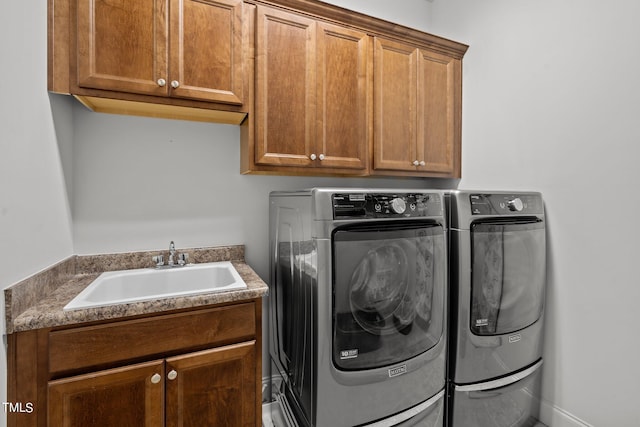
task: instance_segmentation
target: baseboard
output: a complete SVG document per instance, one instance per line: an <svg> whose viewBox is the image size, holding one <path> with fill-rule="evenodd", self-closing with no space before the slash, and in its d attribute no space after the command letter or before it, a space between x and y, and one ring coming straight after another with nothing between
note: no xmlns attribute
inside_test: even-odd
<svg viewBox="0 0 640 427"><path fill-rule="evenodd" d="M551 427L595 427L590 424L583 421L562 409L557 407L549 402L542 400L541 403L541 409L540 418L542 422Z"/></svg>

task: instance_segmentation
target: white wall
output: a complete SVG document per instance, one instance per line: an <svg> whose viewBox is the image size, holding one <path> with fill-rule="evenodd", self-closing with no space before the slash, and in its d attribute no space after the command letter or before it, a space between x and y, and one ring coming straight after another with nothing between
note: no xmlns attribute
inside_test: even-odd
<svg viewBox="0 0 640 427"><path fill-rule="evenodd" d="M27 1L23 2L5 2L0 17L0 30L3 41L0 45L0 57L2 61L0 68L0 119L0 290L73 254L70 213L61 159L68 155L57 146L56 130L67 135L72 131L70 124L71 111L69 102L49 98L46 88L47 75L46 66L46 1ZM4 344L0 352L0 402L6 402L6 352ZM0 332L6 344L4 300L0 305ZM54 126L51 104L56 104L57 119ZM0 410L0 425L5 425L4 406Z"/></svg>
<svg viewBox="0 0 640 427"><path fill-rule="evenodd" d="M86 254L167 248L172 239L178 248L234 244L245 244L247 261L262 278L268 278L268 195L271 190L307 188L313 186L338 186L425 187L429 181L417 179L358 179L243 175L239 174L240 162L239 126L110 115L92 113L76 102L73 109L74 125L74 150L73 173L74 193L73 216L75 251L80 254ZM449 180L428 183L443 186Z"/></svg>
<svg viewBox="0 0 640 427"><path fill-rule="evenodd" d="M640 425L637 384L640 379L639 344L636 325L640 290L637 269L639 229L635 224L640 205L636 192L640 177L640 122L638 115L640 96L640 56L638 52L640 4L636 0L596 1L433 0L430 31L471 45L463 64L463 178L459 187L490 189L535 189L545 195L549 230L549 280L545 361L543 384L545 422L555 427L591 424L598 427Z"/></svg>
<svg viewBox="0 0 640 427"><path fill-rule="evenodd" d="M432 17L431 10L431 2L434 0L403 0L394 2L389 0L323 0L324 2L336 5L347 9L356 11L381 19L427 32Z"/></svg>

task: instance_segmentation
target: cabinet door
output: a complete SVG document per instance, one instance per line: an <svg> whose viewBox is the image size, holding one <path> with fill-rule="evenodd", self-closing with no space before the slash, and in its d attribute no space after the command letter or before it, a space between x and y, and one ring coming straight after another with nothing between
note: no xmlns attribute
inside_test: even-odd
<svg viewBox="0 0 640 427"><path fill-rule="evenodd" d="M171 0L170 83L172 96L235 104L243 104L243 59L242 0Z"/></svg>
<svg viewBox="0 0 640 427"><path fill-rule="evenodd" d="M365 169L368 164L370 101L370 85L369 38L367 34L342 27L323 23L317 23L317 91L316 132L315 145L318 157L317 166L342 168Z"/></svg>
<svg viewBox="0 0 640 427"><path fill-rule="evenodd" d="M461 61L438 53L421 50L418 59L418 84L417 159L422 162L417 169L446 174L452 176L460 176L460 113L461 109L460 90Z"/></svg>
<svg viewBox="0 0 640 427"><path fill-rule="evenodd" d="M164 413L164 380L163 374L164 364L161 360L53 381L48 383L48 426L53 427L63 426L68 427L140 427L138 426L155 427L163 425Z"/></svg>
<svg viewBox="0 0 640 427"><path fill-rule="evenodd" d="M83 87L157 95L167 95L167 85L158 85L158 79L167 79L168 8L165 0L110 1L106 0L77 0L77 85Z"/></svg>
<svg viewBox="0 0 640 427"><path fill-rule="evenodd" d="M218 348L166 359L167 382L166 387L166 402L167 408L166 427L203 426L215 426L242 427L259 425L256 400L257 385L255 341Z"/></svg>
<svg viewBox="0 0 640 427"><path fill-rule="evenodd" d="M414 163L417 159L416 144L416 121L417 71L418 49L414 47L375 37L374 71L374 169L391 170L404 170L415 171Z"/></svg>
<svg viewBox="0 0 640 427"><path fill-rule="evenodd" d="M256 62L256 99L255 163L261 165L308 166L314 163L311 159L315 120L315 33L316 27L313 20L294 14L261 6L257 6Z"/></svg>

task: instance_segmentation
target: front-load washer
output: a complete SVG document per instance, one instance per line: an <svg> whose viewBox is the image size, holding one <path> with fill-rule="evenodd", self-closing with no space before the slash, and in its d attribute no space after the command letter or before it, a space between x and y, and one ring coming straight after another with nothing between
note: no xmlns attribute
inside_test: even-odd
<svg viewBox="0 0 640 427"><path fill-rule="evenodd" d="M438 427L443 425L444 413L446 350L447 253L443 193L436 191L410 190L316 188L298 192L275 192L270 194L270 254L271 260L269 306L270 353L281 379L285 400L299 425L323 427L381 426L413 426Z"/></svg>
<svg viewBox="0 0 640 427"><path fill-rule="evenodd" d="M543 326L546 277L545 216L542 195L536 192L458 191L447 192L445 196L449 220L450 282L450 332L449 336L447 422L450 427L519 427L536 425L539 411L540 379L542 359Z"/></svg>

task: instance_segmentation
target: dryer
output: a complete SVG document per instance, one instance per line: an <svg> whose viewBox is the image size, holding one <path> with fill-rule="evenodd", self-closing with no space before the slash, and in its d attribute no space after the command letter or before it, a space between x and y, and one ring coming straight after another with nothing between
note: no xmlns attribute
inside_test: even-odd
<svg viewBox="0 0 640 427"><path fill-rule="evenodd" d="M269 305L270 354L283 383L284 398L299 425L320 427L385 426L412 426L439 427L443 425L444 413L446 350L447 253L443 193L437 191L413 190L316 188L298 192L275 192L270 195L270 249L271 261Z"/></svg>
<svg viewBox="0 0 640 427"><path fill-rule="evenodd" d="M515 427L536 425L539 412L540 376L541 371L546 270L545 220L542 196L536 192L503 192L463 191L449 191L445 196L449 218L450 306L450 332L449 336L447 422L450 427Z"/></svg>

